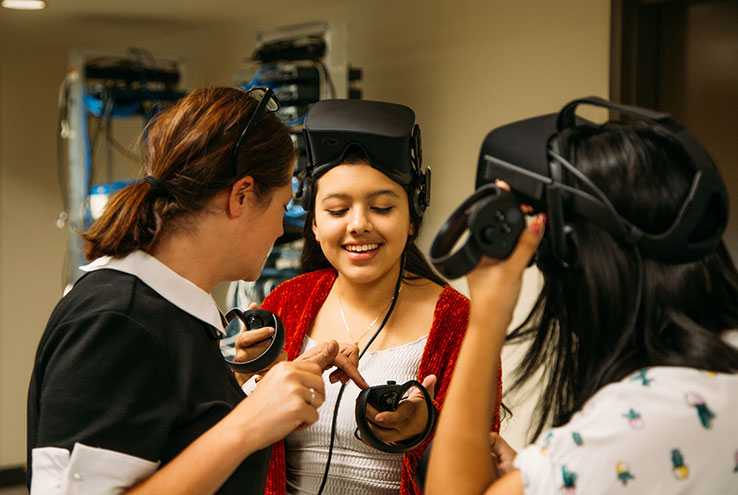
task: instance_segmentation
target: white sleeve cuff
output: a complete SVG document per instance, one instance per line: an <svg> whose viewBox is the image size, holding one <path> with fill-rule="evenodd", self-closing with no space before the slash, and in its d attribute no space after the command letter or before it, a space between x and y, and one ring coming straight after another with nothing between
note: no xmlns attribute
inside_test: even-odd
<svg viewBox="0 0 738 495"><path fill-rule="evenodd" d="M160 463L147 460L115 451L92 447L76 443L71 453L66 449L55 447L33 448L32 453L32 466L31 495L112 495L119 494L152 475L157 469Z"/></svg>
<svg viewBox="0 0 738 495"><path fill-rule="evenodd" d="M254 375L246 382L241 387L244 393L248 396L253 393L257 386L256 375Z"/></svg>

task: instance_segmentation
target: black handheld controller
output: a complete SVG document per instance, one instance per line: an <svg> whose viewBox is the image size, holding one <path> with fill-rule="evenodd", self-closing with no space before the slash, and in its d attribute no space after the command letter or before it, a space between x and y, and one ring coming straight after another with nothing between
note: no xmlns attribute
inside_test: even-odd
<svg viewBox="0 0 738 495"><path fill-rule="evenodd" d="M416 380L412 380L400 385L393 381L388 381L386 385L373 386L361 391L356 401L355 416L357 427L356 437L364 441L373 447L384 452L393 453L400 453L409 451L419 446L428 436L434 428L436 419L436 411L431 397L421 383ZM396 411L406 393L413 388L417 388L422 392L428 411L428 418L425 430L419 435L405 441L400 444L388 444L381 441L370 428L366 415L366 407L368 403L380 411ZM360 431L361 437L357 436Z"/></svg>
<svg viewBox="0 0 738 495"><path fill-rule="evenodd" d="M517 240L525 226L525 219L520 207L520 202L516 195L493 184L487 184L480 188L457 208L443 225L434 239L430 249L430 259L440 273L449 278L458 278L472 270L478 263L482 256L498 259L506 259L515 247ZM462 246L452 251L467 228L470 234Z"/></svg>
<svg viewBox="0 0 738 495"><path fill-rule="evenodd" d="M397 409L402 398L407 388L402 385L397 385L395 381L388 381L386 385L371 387L368 390L367 402L380 411L393 411Z"/></svg>
<svg viewBox="0 0 738 495"><path fill-rule="evenodd" d="M261 328L269 326L275 328L275 332L271 338L270 344L263 354L249 361L242 362L225 359L232 370L238 373L247 374L258 372L275 362L279 355L285 344L285 329L282 320L275 314L265 310L257 309L242 311L237 308L233 308L226 315L226 320L230 323L233 319L238 318L244 325L247 331Z"/></svg>

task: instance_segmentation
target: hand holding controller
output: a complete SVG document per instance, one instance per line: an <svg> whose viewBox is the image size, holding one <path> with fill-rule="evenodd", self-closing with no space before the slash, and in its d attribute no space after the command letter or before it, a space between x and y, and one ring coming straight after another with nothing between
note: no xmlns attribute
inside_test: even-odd
<svg viewBox="0 0 738 495"><path fill-rule="evenodd" d="M264 352L255 358L247 361L233 361L226 359L226 361L232 370L238 373L245 374L255 373L269 366L276 361L285 344L285 331L284 324L278 316L268 311L259 309L250 309L246 311L242 311L237 308L233 308L226 315L226 320L230 323L233 319L238 318L244 325L247 331L267 327L273 327L275 331L271 338L269 345Z"/></svg>
<svg viewBox="0 0 738 495"><path fill-rule="evenodd" d="M525 226L525 219L520 207L520 201L513 193L500 188L494 184L487 184L479 189L456 209L438 232L431 246L430 253L431 262L444 275L449 278L458 278L472 270L483 256L498 259L506 259L515 247L517 240ZM462 246L452 252L461 236L468 229L468 238Z"/></svg>
<svg viewBox="0 0 738 495"><path fill-rule="evenodd" d="M360 393L356 400L355 415L357 426L356 437L373 447L384 452L395 453L407 452L419 446L428 437L435 425L436 413L431 396L422 384L414 380L412 380L400 385L393 381L388 381L386 385L380 385L367 388ZM380 412L389 411L396 411L411 390L418 390L427 408L427 419L425 427L422 433L400 443L387 443L379 439L370 426L367 416L367 405L371 405Z"/></svg>

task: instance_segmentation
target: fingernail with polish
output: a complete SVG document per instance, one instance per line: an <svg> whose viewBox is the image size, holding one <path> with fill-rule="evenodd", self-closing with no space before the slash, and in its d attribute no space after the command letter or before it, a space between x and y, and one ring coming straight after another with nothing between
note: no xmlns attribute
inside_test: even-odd
<svg viewBox="0 0 738 495"><path fill-rule="evenodd" d="M532 226L533 231L537 234L539 234L542 232L546 222L546 215L542 213L541 213L536 216Z"/></svg>

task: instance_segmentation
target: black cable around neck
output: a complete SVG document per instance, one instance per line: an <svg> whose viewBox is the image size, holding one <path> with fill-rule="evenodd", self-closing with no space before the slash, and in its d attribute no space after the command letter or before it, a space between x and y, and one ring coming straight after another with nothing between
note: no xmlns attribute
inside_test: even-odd
<svg viewBox="0 0 738 495"><path fill-rule="evenodd" d="M400 289L403 277L403 273L406 259L407 246L402 254L400 269L397 281L395 287L392 301L388 311L378 328L372 336L369 341L360 353L358 359L362 357L385 326L391 315L397 302ZM347 383L343 383L339 391L335 404L332 418L330 439L328 455L324 472L317 495L321 495L326 484L331 461L335 438L337 419L337 415L341 399Z"/></svg>

